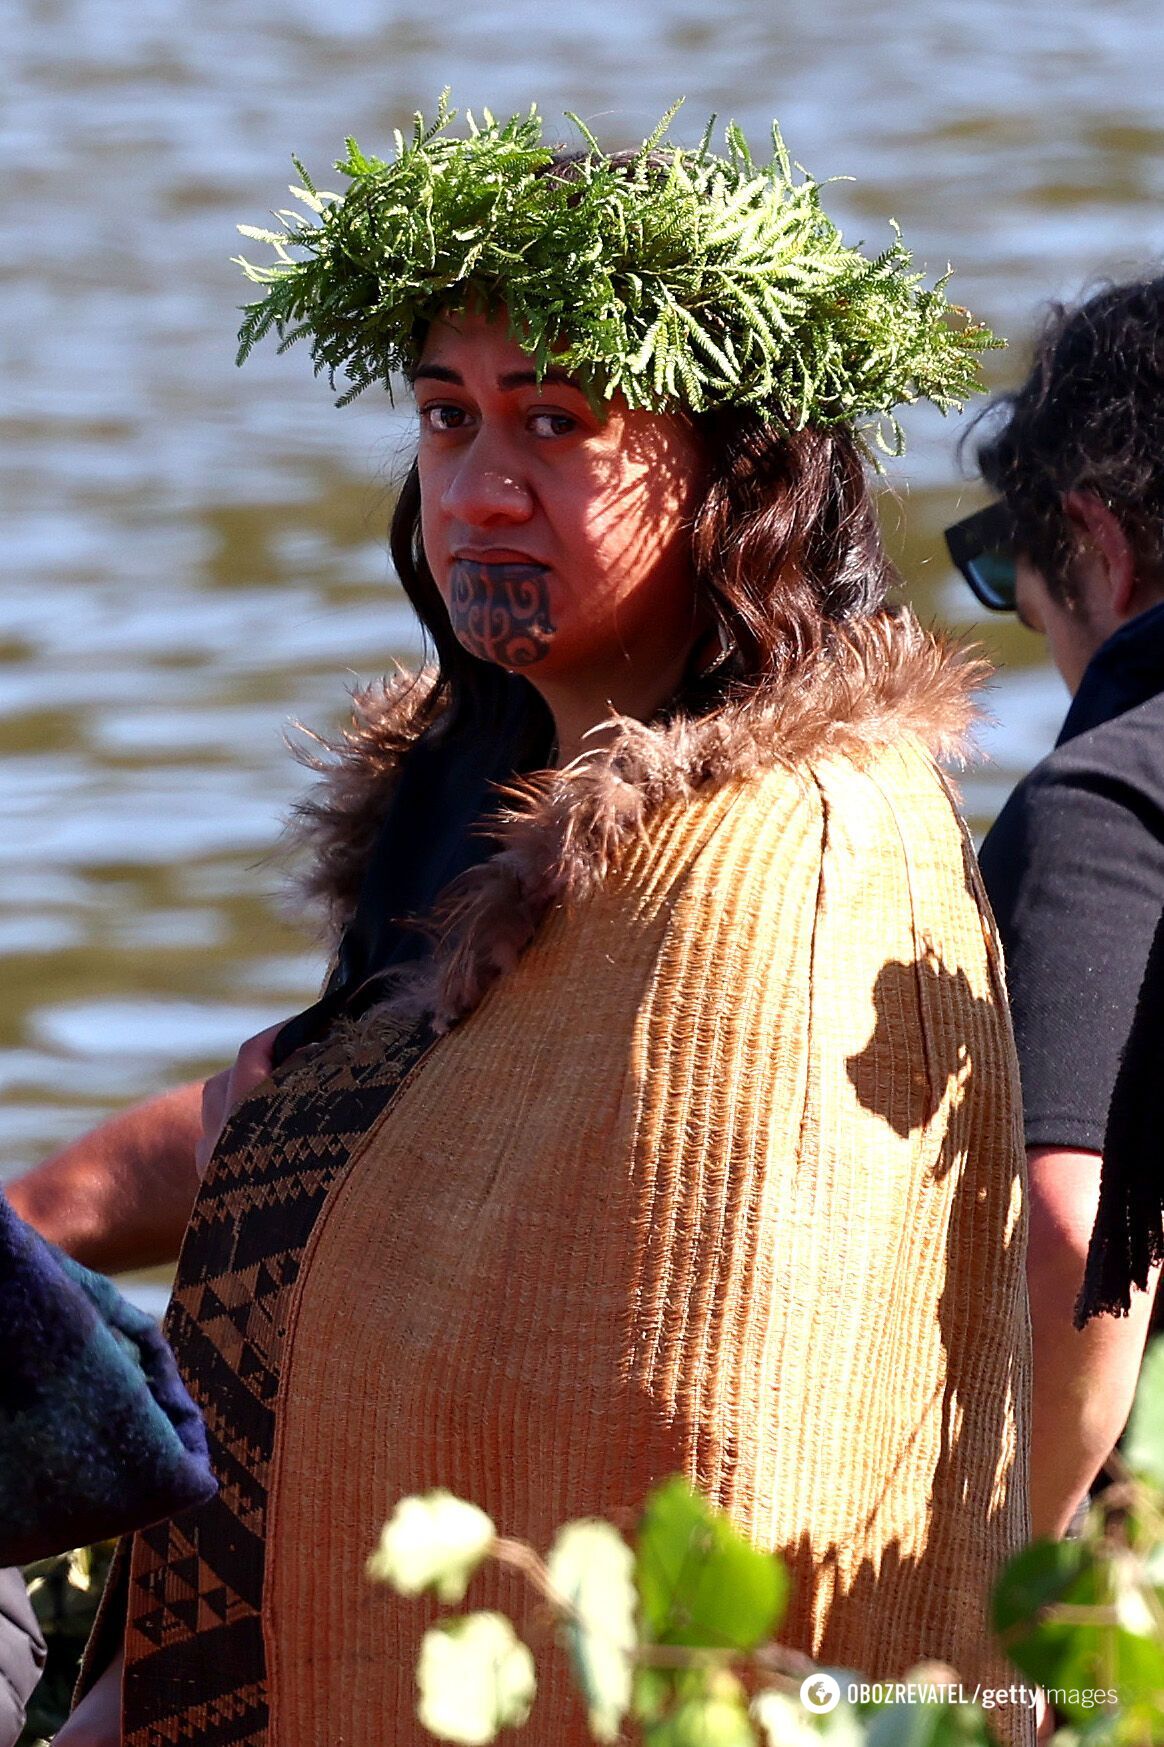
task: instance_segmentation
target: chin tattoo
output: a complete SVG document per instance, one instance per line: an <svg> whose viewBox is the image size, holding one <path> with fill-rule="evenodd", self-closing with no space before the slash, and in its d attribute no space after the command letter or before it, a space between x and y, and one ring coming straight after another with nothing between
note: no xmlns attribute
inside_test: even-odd
<svg viewBox="0 0 1164 1747"><path fill-rule="evenodd" d="M521 564L482 564L460 559L451 567L449 613L452 626L459 641L471 654L508 669L529 667L541 660L548 651L556 629L550 615L547 575L539 568Z"/></svg>

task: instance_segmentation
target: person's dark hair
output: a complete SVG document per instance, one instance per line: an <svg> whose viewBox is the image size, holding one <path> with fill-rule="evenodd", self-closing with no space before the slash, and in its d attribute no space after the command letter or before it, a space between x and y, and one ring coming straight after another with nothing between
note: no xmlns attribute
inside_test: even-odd
<svg viewBox="0 0 1164 1747"><path fill-rule="evenodd" d="M1115 513L1133 545L1140 578L1150 586L1164 585L1164 275L1104 288L1077 307L1054 305L1036 345L1032 370L1018 390L997 397L978 417L992 428L976 445L976 459L983 478L1005 501L1012 518L1015 548L1041 572L1053 597L1068 604L1075 598L1072 574L1073 536L1063 505L1063 495L1074 490L1090 490Z"/></svg>

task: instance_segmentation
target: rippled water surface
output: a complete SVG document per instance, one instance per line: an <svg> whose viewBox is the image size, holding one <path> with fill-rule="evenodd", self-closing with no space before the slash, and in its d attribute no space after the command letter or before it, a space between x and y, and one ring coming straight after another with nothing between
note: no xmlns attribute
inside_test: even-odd
<svg viewBox="0 0 1164 1747"><path fill-rule="evenodd" d="M996 385L1022 371L1022 340L1041 301L1151 260L1164 246L1164 55L1159 0L1014 4L996 0L897 0L897 4L581 0L571 7L436 0L414 13L370 0L6 0L0 121L0 269L6 282L0 381L0 969L0 1176L16 1171L117 1105L222 1062L242 1036L309 999L322 966L309 937L279 912L280 865L270 855L286 805L303 780L282 743L287 722L335 723L348 686L416 647L384 550L392 484L411 436L408 416L372 394L338 413L301 352L234 368L236 220L255 222L284 201L292 150L324 172L351 131L372 151L448 83L460 105L579 111L609 141L637 139L679 92L690 100L676 136L694 141L709 110L736 116L760 139L777 113L793 153L819 177L855 175L828 194L849 234L883 247L892 215L931 272L955 262L957 296L1020 344L989 362ZM985 824L1016 775L1048 746L1066 699L1034 639L1009 623L980 625L943 559L941 526L979 501L954 464L958 421L912 416L910 457L893 469L885 519L914 597L928 615L978 630L1004 664L986 745L993 761L964 785L974 822Z"/></svg>

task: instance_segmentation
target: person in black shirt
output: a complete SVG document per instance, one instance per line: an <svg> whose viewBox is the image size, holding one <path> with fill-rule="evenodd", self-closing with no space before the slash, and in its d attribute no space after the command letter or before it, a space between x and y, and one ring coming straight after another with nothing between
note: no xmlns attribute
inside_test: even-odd
<svg viewBox="0 0 1164 1747"><path fill-rule="evenodd" d="M1029 1264L1035 1363L1032 1427L1032 1521L1035 1534L1061 1535L1124 1427L1142 1356L1158 1269L1151 1270L1123 1318L1102 1317L1077 1331L1073 1316L1098 1203L1104 1133L1112 1091L1164 900L1164 276L1104 290L1075 309L1056 308L1037 345L1032 371L1021 387L994 404L995 422L976 449L980 472L1000 500L947 535L952 553L985 605L1016 610L1025 625L1042 635L1074 698L1055 749L1019 784L981 847L981 864L1006 956L1023 1088L1031 1206Z"/></svg>

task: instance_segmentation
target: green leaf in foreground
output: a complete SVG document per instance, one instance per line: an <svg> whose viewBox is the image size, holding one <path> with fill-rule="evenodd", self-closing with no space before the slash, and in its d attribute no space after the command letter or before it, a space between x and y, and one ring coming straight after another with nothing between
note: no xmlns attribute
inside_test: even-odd
<svg viewBox="0 0 1164 1747"><path fill-rule="evenodd" d="M1035 1682L1054 1692L1057 1708L1078 1724L1094 1725L1105 1707L1094 1695L1107 1691L1144 1729L1142 1740L1157 1739L1164 1730L1164 1643L1154 1625L1144 1574L1128 1555L1080 1542L1036 1541L1007 1565L994 1594L994 1620L1011 1661Z"/></svg>
<svg viewBox="0 0 1164 1747"><path fill-rule="evenodd" d="M485 1747L503 1727L522 1725L527 1720L536 1690L534 1662L530 1651L516 1636L508 1619L496 1613L482 1612L443 1622L424 1633L416 1677L420 1691L418 1714L421 1724L438 1738L472 1747Z"/></svg>
<svg viewBox="0 0 1164 1747"><path fill-rule="evenodd" d="M830 1712L814 1715L796 1700L777 1690L765 1690L752 1701L751 1712L768 1747L820 1747L823 1742L832 1747L864 1747L865 1735L861 1720L844 1699Z"/></svg>
<svg viewBox="0 0 1164 1747"><path fill-rule="evenodd" d="M1154 1340L1149 1347L1141 1370L1132 1413L1122 1447L1123 1457L1136 1476L1164 1488L1164 1336Z"/></svg>
<svg viewBox="0 0 1164 1747"><path fill-rule="evenodd" d="M655 1643L749 1650L773 1636L782 1616L787 1593L787 1577L778 1559L753 1547L730 1522L689 1487L679 1478L664 1483L649 1496L639 1532L637 1548L637 1576L645 1626Z"/></svg>
<svg viewBox="0 0 1164 1747"><path fill-rule="evenodd" d="M721 1670L708 1672L702 1678L689 1674L685 1683L690 1695L682 1699L666 1717L646 1726L643 1735L645 1747L757 1747L757 1736L750 1717L744 1689L733 1676Z"/></svg>
<svg viewBox="0 0 1164 1747"><path fill-rule="evenodd" d="M865 1747L995 1747L995 1739L989 1729L985 1715L977 1706L952 1702L930 1702L922 1704L899 1703L887 1706L866 1719Z"/></svg>
<svg viewBox="0 0 1164 1747"><path fill-rule="evenodd" d="M380 1542L367 1564L368 1576L391 1585L401 1594L411 1596L432 1588L446 1605L461 1602L473 1572L490 1551L496 1539L494 1525L485 1512L445 1491L435 1490L427 1494L402 1498L382 1532Z"/></svg>
<svg viewBox="0 0 1164 1747"><path fill-rule="evenodd" d="M1095 1557L1088 1545L1079 1540L1053 1541L1043 1539L1032 1542L1008 1562L995 1588L992 1605L993 1624L1009 1646L1012 1636L1034 1626L1042 1611L1063 1600L1094 1602L1098 1597L1098 1576Z"/></svg>
<svg viewBox="0 0 1164 1747"><path fill-rule="evenodd" d="M554 1589L571 1605L575 1617L566 1624L567 1641L578 1682L587 1706L591 1733L598 1741L613 1742L630 1703L632 1680L631 1654L636 1644L634 1568L634 1555L613 1526L599 1520L583 1520L566 1525L559 1533L546 1563Z"/></svg>

